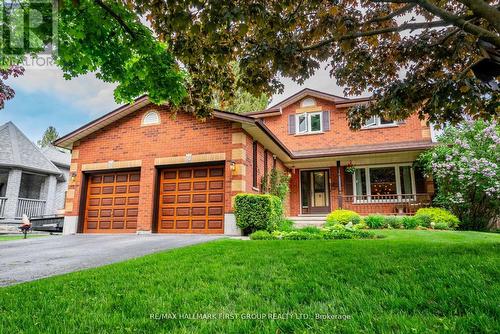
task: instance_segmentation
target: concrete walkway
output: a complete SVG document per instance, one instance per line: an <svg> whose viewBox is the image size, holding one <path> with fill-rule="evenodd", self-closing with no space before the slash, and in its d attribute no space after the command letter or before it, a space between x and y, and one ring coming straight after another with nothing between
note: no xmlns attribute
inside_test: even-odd
<svg viewBox="0 0 500 334"><path fill-rule="evenodd" d="M156 252L214 240L223 237L210 235L162 235L158 234L146 235L97 235L80 234L65 236L50 236L11 241L0 241L0 286L10 285L41 278L76 271L87 268L96 267Z"/></svg>

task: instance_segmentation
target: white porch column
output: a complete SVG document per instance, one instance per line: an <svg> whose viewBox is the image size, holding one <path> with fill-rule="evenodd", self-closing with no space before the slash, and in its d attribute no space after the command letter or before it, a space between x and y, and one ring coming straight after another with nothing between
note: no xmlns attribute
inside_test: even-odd
<svg viewBox="0 0 500 334"><path fill-rule="evenodd" d="M6 195L7 199L4 213L5 219L10 220L14 219L16 214L19 193L21 181L22 171L18 169L12 169L9 173L6 190Z"/></svg>
<svg viewBox="0 0 500 334"><path fill-rule="evenodd" d="M45 210L44 214L47 215L51 215L56 213L54 208L56 195L56 190L57 180L55 175L49 175L45 180L46 185L45 188L46 190L44 198L46 202L45 203Z"/></svg>

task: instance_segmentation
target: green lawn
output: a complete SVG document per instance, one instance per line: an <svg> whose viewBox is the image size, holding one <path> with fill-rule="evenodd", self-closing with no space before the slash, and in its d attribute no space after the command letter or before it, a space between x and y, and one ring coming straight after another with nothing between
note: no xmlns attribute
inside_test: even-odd
<svg viewBox="0 0 500 334"><path fill-rule="evenodd" d="M23 235L10 235L4 236L0 235L0 242L3 241L7 241L14 240L23 239ZM27 238L41 237L46 235L42 235L36 234L37 235L30 234L28 234Z"/></svg>
<svg viewBox="0 0 500 334"><path fill-rule="evenodd" d="M377 231L388 237L373 240L293 241L254 241L224 240L160 253L117 264L0 289L0 333L81 333L139 332L146 333L289 333L293 332L392 333L471 332L498 333L500 329L500 235L471 232L425 231ZM236 318L229 320L151 319L151 314L196 314L223 314ZM294 319L246 320L247 314L287 313ZM316 320L315 314L349 316L348 320Z"/></svg>

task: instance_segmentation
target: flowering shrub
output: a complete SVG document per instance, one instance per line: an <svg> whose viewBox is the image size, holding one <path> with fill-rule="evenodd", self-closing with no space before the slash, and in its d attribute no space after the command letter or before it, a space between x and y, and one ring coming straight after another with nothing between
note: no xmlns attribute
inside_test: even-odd
<svg viewBox="0 0 500 334"><path fill-rule="evenodd" d="M490 220L500 214L500 127L496 122L468 121L456 127L448 127L439 139L439 145L419 156L419 162L426 174L432 175L437 186L435 204L449 209L460 219L462 228L471 229L484 229Z"/></svg>

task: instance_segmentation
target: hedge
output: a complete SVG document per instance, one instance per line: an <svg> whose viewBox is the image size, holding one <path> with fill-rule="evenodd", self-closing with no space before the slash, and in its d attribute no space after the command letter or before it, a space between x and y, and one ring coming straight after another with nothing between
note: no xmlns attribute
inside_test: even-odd
<svg viewBox="0 0 500 334"><path fill-rule="evenodd" d="M422 208L417 211L414 217L419 221L419 225L427 227L431 226L431 224L440 224L440 228L445 223L451 229L458 227L460 222L458 218L446 209L430 207L431 208Z"/></svg>
<svg viewBox="0 0 500 334"><path fill-rule="evenodd" d="M236 217L236 223L239 228L241 228L246 235L258 230L266 230L270 232L276 230L283 217L282 201L276 196L265 194L246 194L244 193L236 195L234 208L234 212Z"/></svg>
<svg viewBox="0 0 500 334"><path fill-rule="evenodd" d="M349 223L356 224L360 223L361 222L361 218L359 214L353 211L349 210L337 209L327 215L326 220L326 226L332 226L336 224L341 224L345 225Z"/></svg>

